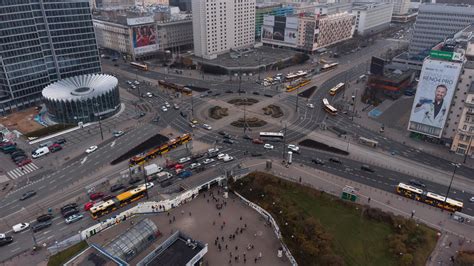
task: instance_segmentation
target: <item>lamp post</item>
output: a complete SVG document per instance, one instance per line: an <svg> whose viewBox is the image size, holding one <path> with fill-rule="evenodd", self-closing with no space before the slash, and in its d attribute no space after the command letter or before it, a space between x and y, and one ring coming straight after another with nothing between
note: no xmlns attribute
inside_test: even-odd
<svg viewBox="0 0 474 266"><path fill-rule="evenodd" d="M355 93L352 97L352 104L353 106L352 111L352 115L351 119L353 122L355 113L355 107L357 94L357 90L356 88Z"/></svg>
<svg viewBox="0 0 474 266"><path fill-rule="evenodd" d="M99 127L102 141L104 140L102 127L101 124L101 116L102 115L98 114L99 118ZM99 105L100 104L96 103L97 110L99 113Z"/></svg>
<svg viewBox="0 0 474 266"><path fill-rule="evenodd" d="M467 158L469 154L469 151L471 151L472 139L473 141L474 135L471 135L470 138L469 144L464 155L463 163L466 163Z"/></svg>
<svg viewBox="0 0 474 266"><path fill-rule="evenodd" d="M452 176L450 182L449 187L448 185L448 190L447 190L444 202L445 204L448 197L452 184L453 180L455 175L456 169L460 167L460 164L458 163L452 163L450 164L454 166L454 167Z"/></svg>

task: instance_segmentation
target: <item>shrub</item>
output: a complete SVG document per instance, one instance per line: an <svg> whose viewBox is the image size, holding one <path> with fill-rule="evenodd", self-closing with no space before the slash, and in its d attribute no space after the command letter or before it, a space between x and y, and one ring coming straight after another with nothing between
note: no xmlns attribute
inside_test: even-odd
<svg viewBox="0 0 474 266"><path fill-rule="evenodd" d="M75 126L77 126L73 124L58 124L54 125L46 127L24 134L26 136L24 137L33 138L38 138L46 136L52 134L69 129Z"/></svg>

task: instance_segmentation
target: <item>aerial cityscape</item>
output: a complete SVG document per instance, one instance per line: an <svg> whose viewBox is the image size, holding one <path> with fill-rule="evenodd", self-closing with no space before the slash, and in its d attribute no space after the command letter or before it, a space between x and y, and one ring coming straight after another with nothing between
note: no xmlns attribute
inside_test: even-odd
<svg viewBox="0 0 474 266"><path fill-rule="evenodd" d="M46 0L0 0L0 265L266 265L474 265L474 0Z"/></svg>

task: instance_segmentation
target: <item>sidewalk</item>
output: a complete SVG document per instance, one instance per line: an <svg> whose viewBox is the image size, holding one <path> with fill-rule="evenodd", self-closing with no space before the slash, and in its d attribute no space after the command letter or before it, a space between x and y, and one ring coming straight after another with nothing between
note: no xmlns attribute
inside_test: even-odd
<svg viewBox="0 0 474 266"><path fill-rule="evenodd" d="M273 161L272 168L269 172L265 170L266 160L255 160L243 163L243 167L248 167L252 170L264 171L292 181L299 182L307 186L330 193L339 197L342 193L342 189L346 186L353 186L358 192L359 197L358 204L368 204L372 207L381 209L388 212L410 218L412 212L415 212L414 219L427 225L439 231L441 236L438 246L432 256L431 261L426 264L433 265L439 261L447 263L450 257L455 255L457 251L462 250L473 249L474 231L469 225L459 223L451 219L449 213L422 203L391 193L374 188L333 175L313 168L293 164L288 168L284 167L277 161ZM449 247L449 242L453 243Z"/></svg>

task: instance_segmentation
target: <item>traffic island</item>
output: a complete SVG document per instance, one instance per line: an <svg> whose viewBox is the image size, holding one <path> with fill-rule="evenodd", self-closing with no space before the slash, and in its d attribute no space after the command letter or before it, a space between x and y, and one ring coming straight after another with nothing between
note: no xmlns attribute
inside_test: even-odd
<svg viewBox="0 0 474 266"><path fill-rule="evenodd" d="M330 146L324 143L319 142L314 140L308 139L306 139L298 143L301 146L321 150L338 154L343 155L349 155L349 152Z"/></svg>
<svg viewBox="0 0 474 266"><path fill-rule="evenodd" d="M244 118L241 118L236 121L232 122L231 125L235 127L242 128L245 126L249 128L257 127L261 127L266 125L268 123L256 117L250 117L252 118L247 118L245 121Z"/></svg>
<svg viewBox="0 0 474 266"><path fill-rule="evenodd" d="M228 116L228 108L223 108L219 106L215 106L209 109L209 116L212 118L217 120L223 118L224 116Z"/></svg>
<svg viewBox="0 0 474 266"><path fill-rule="evenodd" d="M275 105L269 105L263 108L262 108L264 112L265 115L271 115L271 117L275 118L279 118L283 116L283 113L280 107Z"/></svg>
<svg viewBox="0 0 474 266"><path fill-rule="evenodd" d="M238 106L250 106L259 102L258 100L251 98L235 98L237 99L232 99L227 102L230 104L232 104Z"/></svg>

